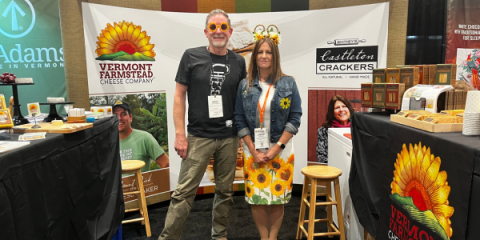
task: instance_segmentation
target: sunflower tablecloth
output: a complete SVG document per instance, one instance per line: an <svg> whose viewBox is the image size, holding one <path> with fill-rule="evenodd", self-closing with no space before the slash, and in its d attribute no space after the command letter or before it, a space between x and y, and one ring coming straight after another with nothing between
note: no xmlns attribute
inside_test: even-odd
<svg viewBox="0 0 480 240"><path fill-rule="evenodd" d="M351 198L360 222L367 231L377 240L388 239L463 240L480 238L480 209L477 205L480 201L480 137L464 136L459 132L447 133L431 133L394 123L389 121L389 115L384 113L355 113L352 118L353 155L349 181Z"/></svg>
<svg viewBox="0 0 480 240"><path fill-rule="evenodd" d="M249 151L247 146L244 143L244 168L245 190L245 201L251 204L262 205L272 205L288 203L291 198L291 193L293 185L294 159L293 142L290 140L286 145L285 149L281 151L274 159L265 164L259 164L255 162L253 157ZM275 145L271 143L271 147Z"/></svg>

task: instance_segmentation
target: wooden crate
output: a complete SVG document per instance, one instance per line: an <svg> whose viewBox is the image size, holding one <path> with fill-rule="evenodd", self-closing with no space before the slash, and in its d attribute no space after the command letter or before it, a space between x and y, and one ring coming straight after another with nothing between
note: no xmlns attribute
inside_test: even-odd
<svg viewBox="0 0 480 240"><path fill-rule="evenodd" d="M427 122L411 119L396 115L397 114L392 114L389 119L393 122L412 127L426 131L431 132L461 132L463 128L463 123L440 124L435 124Z"/></svg>

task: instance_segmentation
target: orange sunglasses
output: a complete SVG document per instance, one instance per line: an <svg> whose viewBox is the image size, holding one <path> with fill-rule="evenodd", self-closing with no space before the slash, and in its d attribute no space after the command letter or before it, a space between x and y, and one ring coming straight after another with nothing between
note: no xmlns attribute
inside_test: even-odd
<svg viewBox="0 0 480 240"><path fill-rule="evenodd" d="M229 24L227 22L223 22L219 25L215 24L217 23L211 22L208 24L208 28L210 32L215 32L219 27L222 32L227 32L230 28Z"/></svg>

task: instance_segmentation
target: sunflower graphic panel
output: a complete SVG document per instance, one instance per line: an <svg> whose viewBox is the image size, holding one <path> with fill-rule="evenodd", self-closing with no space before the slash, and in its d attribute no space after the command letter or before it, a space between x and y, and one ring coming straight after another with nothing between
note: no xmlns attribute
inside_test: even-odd
<svg viewBox="0 0 480 240"><path fill-rule="evenodd" d="M398 204L409 214L409 217L423 223L443 239L450 239L453 233L450 219L454 212L454 208L450 206L448 199L451 188L447 183L447 171L439 171L441 163L441 158L434 155L429 147L424 146L420 143L415 145L409 144L407 149L406 144L403 144L401 152L397 154L393 180L391 183L391 199Z"/></svg>

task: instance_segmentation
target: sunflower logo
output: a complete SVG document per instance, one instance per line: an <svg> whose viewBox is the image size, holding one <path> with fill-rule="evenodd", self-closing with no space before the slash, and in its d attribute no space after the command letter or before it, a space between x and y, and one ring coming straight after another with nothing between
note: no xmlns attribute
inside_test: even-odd
<svg viewBox="0 0 480 240"><path fill-rule="evenodd" d="M96 112L99 112L104 113L104 109L100 108L96 110L98 111Z"/></svg>
<svg viewBox="0 0 480 240"><path fill-rule="evenodd" d="M413 206L403 206L409 211L412 218L418 218L436 220L428 226L434 231L438 233L446 239L452 236L451 220L450 219L454 212L454 208L449 205L448 198L451 188L448 184L446 171L439 171L441 163L440 157L435 157L431 152L430 148L427 148L420 143L415 145L409 144L408 150L404 143L401 151L397 156L393 180L391 184L392 194L391 198L395 201L406 201L413 202Z"/></svg>
<svg viewBox="0 0 480 240"><path fill-rule="evenodd" d="M108 23L106 28L102 30L99 36L97 36L97 47L95 51L98 54L96 60L127 61L155 61L156 54L153 49L155 45L150 43L150 36L147 35L146 31L142 31L142 27L129 22L122 21L118 23L115 22L113 26L109 23Z"/></svg>
<svg viewBox="0 0 480 240"><path fill-rule="evenodd" d="M284 194L285 192L286 184L285 184L286 182L280 180L276 180L270 185L270 189L272 194L278 197Z"/></svg>
<svg viewBox="0 0 480 240"><path fill-rule="evenodd" d="M281 160L277 155L273 160L269 161L268 162L268 168L275 171L275 172L281 169L285 164L285 163L282 158Z"/></svg>
<svg viewBox="0 0 480 240"><path fill-rule="evenodd" d="M284 98L280 100L280 106L284 109L288 109L290 105L290 101L289 98Z"/></svg>
<svg viewBox="0 0 480 240"><path fill-rule="evenodd" d="M272 176L270 175L266 169L262 168L258 169L252 174L252 180L255 187L262 190L265 188L269 187L271 180Z"/></svg>
<svg viewBox="0 0 480 240"><path fill-rule="evenodd" d="M249 183L247 183L245 188L245 192L247 197L250 198L252 197L254 193L254 189L252 185Z"/></svg>
<svg viewBox="0 0 480 240"><path fill-rule="evenodd" d="M34 104L30 105L30 108L28 109L32 110L36 110L37 108L38 107Z"/></svg>

